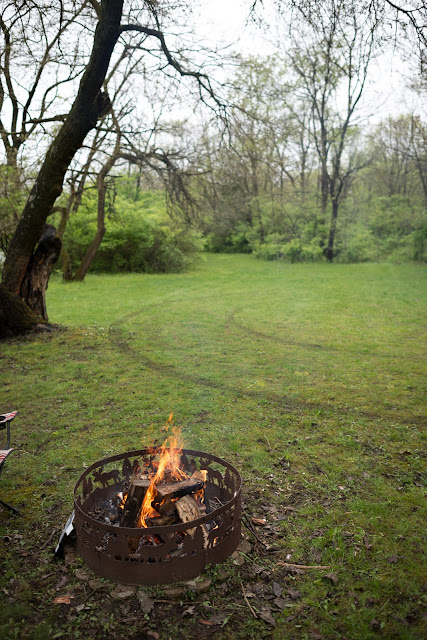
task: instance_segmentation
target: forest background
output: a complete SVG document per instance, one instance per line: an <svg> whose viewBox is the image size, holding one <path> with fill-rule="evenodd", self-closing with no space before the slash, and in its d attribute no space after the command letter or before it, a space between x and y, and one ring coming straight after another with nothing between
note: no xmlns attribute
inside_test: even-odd
<svg viewBox="0 0 427 640"><path fill-rule="evenodd" d="M82 280L89 270L107 272L133 271L162 272L183 270L199 251L250 253L261 259L300 262L426 261L427 257L427 126L422 105L427 94L422 3L408 10L388 2L362 3L329 0L321 3L248 3L235 44L223 44L219 30L207 35L205 4L130 3L129 14L150 26L124 26L135 31L127 41L120 39L102 87L111 102L69 164L62 192L46 218L63 244L57 268L62 268L65 280ZM98 2L62 2L60 16L49 3L5 3L1 26L5 45L2 52L1 133L4 160L0 168L0 256L4 260L46 151L65 120L87 61ZM383 79L393 66L399 71L402 105L391 99ZM47 312L24 294L22 283L20 296L45 318Z"/></svg>

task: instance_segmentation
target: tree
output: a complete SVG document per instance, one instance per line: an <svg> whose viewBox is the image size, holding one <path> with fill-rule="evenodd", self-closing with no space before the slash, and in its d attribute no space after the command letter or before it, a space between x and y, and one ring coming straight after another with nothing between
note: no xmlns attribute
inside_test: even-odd
<svg viewBox="0 0 427 640"><path fill-rule="evenodd" d="M288 78L286 64L277 56L264 59L238 58L235 76L229 82L228 102L232 104L226 137L222 139L215 126L205 126L200 139L196 165L200 171L193 181L202 214L197 224L208 237L208 245L211 250L248 251L265 242L270 234L280 235L283 241L291 239L304 218L304 206L308 200L312 152L306 130L302 125L307 119L308 113L303 102L299 101Z"/></svg>
<svg viewBox="0 0 427 640"><path fill-rule="evenodd" d="M158 43L152 48L158 56L164 56L163 68L170 69L179 77L190 77L196 80L202 98L215 96L208 77L198 69L188 69L168 48L161 21L168 16L169 5L159 8L156 2L146 2L142 8L138 2L126 2L128 23L122 24L124 0L92 0L82 3L72 3L92 10L91 20L96 22L89 59L85 63L76 96L68 113L63 116L63 123L51 142L36 178L13 237L10 242L3 270L2 286L12 293L25 299L24 282L31 282L30 288L33 292L37 290L43 300L49 274L48 270L43 271L44 282L40 280L41 272L36 267L34 250L40 240L47 220L58 197L61 193L66 172L76 153L81 147L88 133L94 129L99 119L106 115L111 109L111 101L103 86L110 63L118 43L129 52L137 52L139 56L147 51L146 39ZM22 18L26 16L33 10L42 14L51 10L50 4L22 2L16 10ZM46 239L44 259L51 263L53 252L58 250L57 238L49 234L50 242ZM10 27L7 27L6 45L10 47ZM27 28L31 29L31 21L27 18ZM177 9L175 4L171 2L171 7Z"/></svg>
<svg viewBox="0 0 427 640"><path fill-rule="evenodd" d="M351 137L352 124L366 84L369 64L373 56L376 36L375 24L366 29L365 20L361 21L357 10L345 0L323 2L315 19L307 18L307 29L294 39L292 50L289 55L294 69L300 81L301 91L311 105L310 132L313 138L320 165L319 171L321 211L325 217L329 201L331 205L329 230L325 256L329 262L334 259L334 247L339 207L355 174L364 164L356 153L346 154L348 142Z"/></svg>

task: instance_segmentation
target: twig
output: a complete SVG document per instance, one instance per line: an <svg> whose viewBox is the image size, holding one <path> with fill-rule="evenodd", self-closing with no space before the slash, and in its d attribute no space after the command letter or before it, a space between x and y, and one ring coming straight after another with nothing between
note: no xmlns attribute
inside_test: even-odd
<svg viewBox="0 0 427 640"><path fill-rule="evenodd" d="M190 605L194 604L194 601L184 601L178 598L176 600L168 599L157 599L158 598L154 599L155 604L156 603L163 603L177 605L177 604L184 605Z"/></svg>
<svg viewBox="0 0 427 640"><path fill-rule="evenodd" d="M84 599L81 604L81 605L85 605L88 600L103 587L98 587L94 589L84 598Z"/></svg>
<svg viewBox="0 0 427 640"><path fill-rule="evenodd" d="M257 618L258 617L255 611L249 602L246 595L244 588L243 582L242 581L240 582L241 586L243 595L246 603L249 609L255 618Z"/></svg>
<svg viewBox="0 0 427 640"><path fill-rule="evenodd" d="M267 546L258 536L250 520L247 515L244 512L242 515L242 521L243 523L249 530L255 538L257 542L261 544L266 548Z"/></svg>
<svg viewBox="0 0 427 640"><path fill-rule="evenodd" d="M50 535L48 539L39 547L39 549L43 549L50 543L54 536L57 532L57 529L53 529L53 530Z"/></svg>
<svg viewBox="0 0 427 640"><path fill-rule="evenodd" d="M288 569L296 569L311 570L309 569L325 570L330 568L330 565L323 566L321 565L301 565L282 562L277 562L276 564L284 567Z"/></svg>

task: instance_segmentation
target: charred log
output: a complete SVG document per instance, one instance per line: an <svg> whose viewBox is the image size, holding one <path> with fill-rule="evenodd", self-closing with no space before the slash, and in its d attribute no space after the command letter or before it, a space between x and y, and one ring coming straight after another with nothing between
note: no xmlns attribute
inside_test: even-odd
<svg viewBox="0 0 427 640"><path fill-rule="evenodd" d="M135 479L131 482L121 518L120 525L124 527L137 527L137 523L142 504L150 484L149 480Z"/></svg>
<svg viewBox="0 0 427 640"><path fill-rule="evenodd" d="M153 517L148 518L145 520L147 527L151 527L166 526L174 524L180 521L175 510L172 514L167 516Z"/></svg>
<svg viewBox="0 0 427 640"><path fill-rule="evenodd" d="M157 509L157 505L163 504L182 497L189 494L194 493L204 488L204 481L193 477L183 481L158 485L156 488L156 495L152 503L153 507Z"/></svg>

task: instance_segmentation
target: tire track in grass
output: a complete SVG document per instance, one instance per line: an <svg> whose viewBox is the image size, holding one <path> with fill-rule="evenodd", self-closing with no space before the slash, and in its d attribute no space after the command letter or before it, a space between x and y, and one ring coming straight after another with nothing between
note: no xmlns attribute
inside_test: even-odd
<svg viewBox="0 0 427 640"><path fill-rule="evenodd" d="M147 368L170 378L177 378L196 386L216 390L241 398L250 398L273 405L278 408L297 413L304 409L308 411L321 411L339 413L344 416L355 415L369 419L384 420L388 422L397 420L403 425L423 424L423 419L418 416L409 417L405 415L386 416L382 414L353 407L339 406L317 402L297 401L292 400L284 394L248 389L243 389L234 385L214 381L202 376L185 372L172 364L162 364L142 353L132 346L129 338L125 338L121 332L121 325L157 307L165 307L163 301L125 315L120 318L110 325L108 333L111 345L120 351L125 352L135 362L143 365ZM225 329L228 321L244 333L246 329L243 325L232 322L236 313L243 308L234 310L226 320L222 317L218 316ZM274 340L274 336L248 328L247 333L262 338ZM304 343L295 343L291 341L283 341L284 344L300 346L309 350L319 346L314 344ZM321 347L322 349L334 351L335 347ZM278 337L277 342L283 342ZM213 317L212 313L207 314Z"/></svg>

